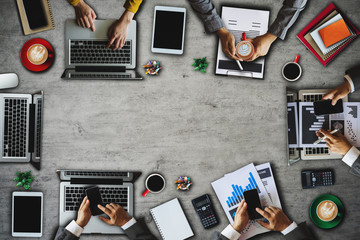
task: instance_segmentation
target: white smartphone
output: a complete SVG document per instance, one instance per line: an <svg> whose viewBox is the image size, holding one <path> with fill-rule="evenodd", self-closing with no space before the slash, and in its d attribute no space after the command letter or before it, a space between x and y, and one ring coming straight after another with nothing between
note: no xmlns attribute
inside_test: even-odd
<svg viewBox="0 0 360 240"><path fill-rule="evenodd" d="M43 219L43 192L12 192L12 237L42 237Z"/></svg>
<svg viewBox="0 0 360 240"><path fill-rule="evenodd" d="M151 51L155 53L159 53L176 54L180 55L183 54L184 48L185 25L186 19L186 9L177 7L155 6L154 13L154 20L153 27L152 42Z"/></svg>

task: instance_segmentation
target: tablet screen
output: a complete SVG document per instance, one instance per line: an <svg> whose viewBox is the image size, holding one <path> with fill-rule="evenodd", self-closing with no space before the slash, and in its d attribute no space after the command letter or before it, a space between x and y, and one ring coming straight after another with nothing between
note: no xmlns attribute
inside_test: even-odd
<svg viewBox="0 0 360 240"><path fill-rule="evenodd" d="M41 211L42 213L41 204L41 200L42 200L40 196L14 196L14 232L35 233L41 233Z"/></svg>
<svg viewBox="0 0 360 240"><path fill-rule="evenodd" d="M154 39L153 48L159 48L182 50L182 45L184 18L184 12L179 12L167 11L157 10L156 13L155 24Z"/></svg>

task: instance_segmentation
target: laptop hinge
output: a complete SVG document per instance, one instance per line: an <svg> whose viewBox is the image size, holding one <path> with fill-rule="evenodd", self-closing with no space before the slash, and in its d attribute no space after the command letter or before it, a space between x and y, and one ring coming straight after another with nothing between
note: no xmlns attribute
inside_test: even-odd
<svg viewBox="0 0 360 240"><path fill-rule="evenodd" d="M78 72L124 72L126 71L126 67L124 66L75 66L75 71Z"/></svg>
<svg viewBox="0 0 360 240"><path fill-rule="evenodd" d="M29 104L29 141L28 152L33 153L34 153L35 135L35 104Z"/></svg>
<svg viewBox="0 0 360 240"><path fill-rule="evenodd" d="M71 178L70 182L72 183L70 184L92 184L97 185L101 184L114 185L123 185L123 179L115 179L97 178Z"/></svg>

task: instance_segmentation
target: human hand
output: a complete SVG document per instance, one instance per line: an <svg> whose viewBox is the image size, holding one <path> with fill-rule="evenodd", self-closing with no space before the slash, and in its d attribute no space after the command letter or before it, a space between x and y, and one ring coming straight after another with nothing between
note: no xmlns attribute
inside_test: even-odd
<svg viewBox="0 0 360 240"><path fill-rule="evenodd" d="M349 82L347 81L345 81L345 82L336 88L330 91L330 92L323 96L322 100L331 99L332 101L332 105L334 106L337 102L338 100L347 96L351 91L351 87Z"/></svg>
<svg viewBox="0 0 360 240"><path fill-rule="evenodd" d="M82 202L79 208L76 222L80 227L84 228L88 223L91 217L90 204L90 202L87 197L85 197Z"/></svg>
<svg viewBox="0 0 360 240"><path fill-rule="evenodd" d="M331 152L340 154L344 155L349 151L352 146L345 137L345 136L338 132L332 135L330 132L331 131L326 131L322 129L321 129L315 134L319 137L327 136L326 137L325 139L327 147L329 148Z"/></svg>
<svg viewBox="0 0 360 240"><path fill-rule="evenodd" d="M234 220L233 228L238 232L242 232L248 223L249 222L249 218L247 210L247 204L244 199L243 199L237 209L236 214Z"/></svg>
<svg viewBox="0 0 360 240"><path fill-rule="evenodd" d="M128 27L131 22L132 18L133 20L134 13L130 12L131 11L126 10L123 14L120 19L115 22L116 23L112 24L108 31L109 42L107 46L108 49L113 43L114 45L113 50L116 50L121 48L124 46L128 32Z"/></svg>
<svg viewBox="0 0 360 240"><path fill-rule="evenodd" d="M131 220L130 216L127 213L121 206L113 203L109 203L111 204L107 204L106 207L101 206L103 205L98 205L98 208L104 212L104 213L110 217L110 219L100 216L99 218L106 223L110 225L118 226L122 227L124 225L130 220Z"/></svg>
<svg viewBox="0 0 360 240"><path fill-rule="evenodd" d="M258 220L257 222L262 226L268 229L268 230L277 231L282 231L288 227L291 223L289 219L281 209L271 206L270 207L266 207L264 211L256 207L256 211L269 221L269 223L266 223L262 221Z"/></svg>
<svg viewBox="0 0 360 240"><path fill-rule="evenodd" d="M266 33L266 34L259 36L253 39L246 39L254 45L254 52L253 56L249 59L246 61L252 61L256 59L261 56L265 56L268 52L271 45L277 38L276 36L270 33Z"/></svg>
<svg viewBox="0 0 360 240"><path fill-rule="evenodd" d="M219 36L221 42L222 50L228 57L233 59L242 61L242 59L238 58L235 53L236 51L235 43L235 39L233 35L227 29L223 27L217 31L217 35Z"/></svg>
<svg viewBox="0 0 360 240"><path fill-rule="evenodd" d="M77 23L78 25L83 27L84 28L91 28L92 31L95 31L95 28L94 21L96 18L97 17L93 9L87 4L82 0L80 0L80 2L76 5L74 6L76 15Z"/></svg>

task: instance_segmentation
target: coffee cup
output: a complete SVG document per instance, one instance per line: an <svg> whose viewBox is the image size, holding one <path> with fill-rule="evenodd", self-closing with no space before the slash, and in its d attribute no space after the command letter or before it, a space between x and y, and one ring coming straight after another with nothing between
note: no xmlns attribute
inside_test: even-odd
<svg viewBox="0 0 360 240"><path fill-rule="evenodd" d="M246 35L245 31L242 35L242 41L239 42L236 46L236 55L243 60L247 60L251 58L253 56L254 52L254 48L253 44L249 41L246 40Z"/></svg>
<svg viewBox="0 0 360 240"><path fill-rule="evenodd" d="M32 45L28 48L27 54L27 58L30 62L31 63L35 65L40 65L44 63L45 63L49 56L49 54L47 48L41 44L37 43Z"/></svg>
<svg viewBox="0 0 360 240"><path fill-rule="evenodd" d="M143 192L142 196L144 197L149 193L158 193L162 192L165 187L165 178L161 175L157 173L153 173L146 178L145 183L146 190Z"/></svg>
<svg viewBox="0 0 360 240"><path fill-rule="evenodd" d="M329 200L325 200L321 202L320 202L317 207L316 209L316 213L319 219L325 222L329 222L335 219L338 214L338 208L336 204L333 201Z"/></svg>
<svg viewBox="0 0 360 240"><path fill-rule="evenodd" d="M294 62L289 62L284 65L282 69L282 74L284 78L288 81L295 81L299 79L302 73L302 69L298 62L300 57L301 56L297 55Z"/></svg>

